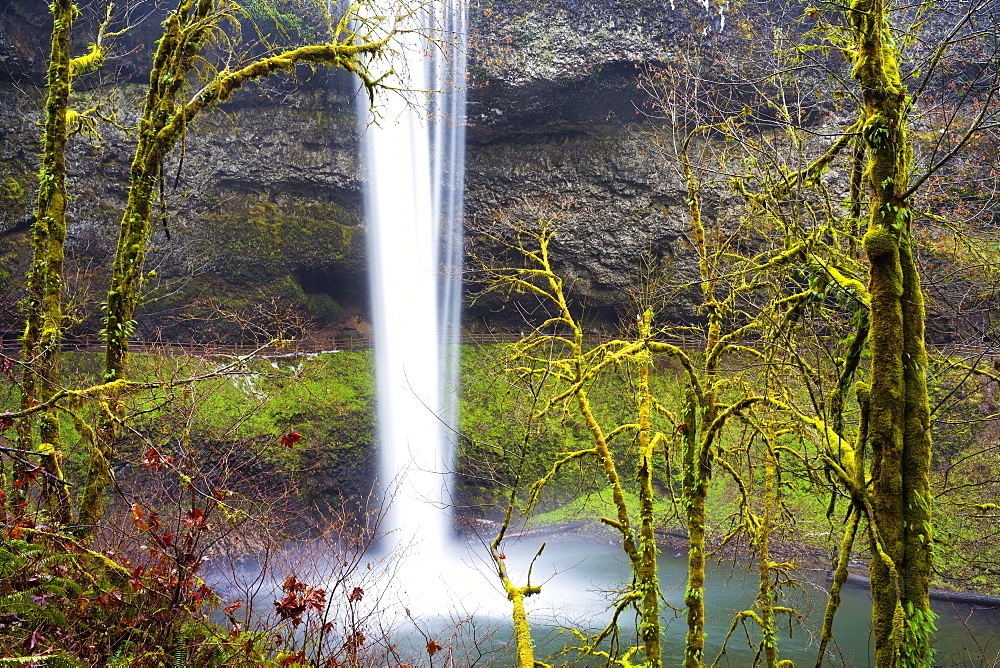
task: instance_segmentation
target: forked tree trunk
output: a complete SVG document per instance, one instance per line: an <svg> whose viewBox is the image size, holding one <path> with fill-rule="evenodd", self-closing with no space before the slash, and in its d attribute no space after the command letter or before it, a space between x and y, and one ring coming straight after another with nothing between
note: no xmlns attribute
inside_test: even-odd
<svg viewBox="0 0 1000 668"><path fill-rule="evenodd" d="M869 153L864 177L870 197L869 222L862 244L870 262L871 326L871 386L869 438L872 449L872 486L874 525L871 569L876 666L928 666L931 660L930 639L934 628L928 593L931 555L930 424L925 374L927 359L924 341L924 305L918 270L914 262L909 209L902 195L907 189L911 150L906 120L911 102L900 76L897 50L890 31L888 9L882 0L855 0L850 11L857 53L853 75L861 87L863 99L862 135Z"/></svg>

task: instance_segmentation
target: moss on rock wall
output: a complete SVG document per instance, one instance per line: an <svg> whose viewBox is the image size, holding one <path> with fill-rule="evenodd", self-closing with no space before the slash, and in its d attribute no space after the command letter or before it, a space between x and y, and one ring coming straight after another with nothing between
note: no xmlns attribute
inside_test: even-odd
<svg viewBox="0 0 1000 668"><path fill-rule="evenodd" d="M232 202L218 212L205 214L202 233L214 253L213 272L233 283L253 283L269 281L307 267L339 266L345 263L363 264L364 242L359 219L336 204L306 202L278 205L261 196L245 201Z"/></svg>
<svg viewBox="0 0 1000 668"><path fill-rule="evenodd" d="M18 161L11 163L0 163L0 232L8 230L15 226L17 220L30 210L31 204L31 187L35 176L33 171Z"/></svg>

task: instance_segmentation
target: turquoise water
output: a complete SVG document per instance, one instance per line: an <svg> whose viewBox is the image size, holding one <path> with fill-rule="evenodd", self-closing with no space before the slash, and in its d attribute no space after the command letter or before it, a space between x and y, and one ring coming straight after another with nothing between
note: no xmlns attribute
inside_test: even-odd
<svg viewBox="0 0 1000 668"><path fill-rule="evenodd" d="M369 665L431 666L425 647L431 638L444 648L433 659L433 666L514 666L509 604L484 556L484 547L476 542L465 548L452 544L448 559L436 563L424 560L419 583L400 575L390 554L346 575L336 568L336 559L310 558L314 572L332 571L325 581L331 607L326 616L337 625L330 640L334 651L340 644L348 621L355 619L369 641L365 649L372 657L387 657ZM547 538L547 547L533 566L531 584L542 586L542 593L526 600L537 657L557 666L605 666L599 658L563 650L576 644L570 628L589 634L598 631L609 619L608 603L629 572L618 546L557 536ZM1000 611L934 601L937 616L936 665L968 667L1000 666ZM796 574L799 585L785 587L776 604L794 608L797 614L790 624L787 616L778 617L780 659L791 659L799 666L814 666L828 583L823 573L804 571ZM752 608L759 574L742 563L724 562L709 572L705 595L708 619L706 666L716 660L736 612ZM825 666L871 666L870 597L866 587L846 585L842 593L843 602L836 618L834 644L827 650ZM663 607L665 667L680 666L686 629L683 606L687 556L671 550L659 558L661 586L666 603ZM280 586L252 567L232 570L228 577L208 578L221 597L253 600L255 613L266 619ZM754 666L759 630L752 621L734 630L718 666ZM527 570L541 541L537 538L505 542L508 567L517 586L525 585ZM635 644L635 619L623 614L620 648ZM345 606L346 594L359 586L366 592L363 602ZM302 572L302 564L291 558L292 572Z"/></svg>
<svg viewBox="0 0 1000 668"><path fill-rule="evenodd" d="M617 546L550 540L543 554L534 564L532 584L542 583L542 594L529 600L531 620L538 656L555 655L574 638L564 628L595 629L609 619L607 591L619 585L629 570ZM937 666L988 666L1000 659L1000 611L934 601L938 630L935 640ZM786 587L776 604L794 608L802 617L789 623L787 616L778 617L780 659L791 659L798 665L815 665L818 637L826 600L826 582L824 574L804 572L798 574L799 586ZM718 655L736 612L751 608L756 592L758 573L748 571L744 565L724 562L709 573L705 596L708 617L706 663L711 664ZM866 587L846 585L842 593L843 600L835 621L835 643L828 649L824 666L872 666L870 595ZM718 666L753 666L760 631L752 621L734 630ZM686 571L686 555L670 552L659 559L661 587L668 604L682 610ZM676 612L664 606L665 665L680 665L686 628L683 611ZM523 574L540 541L536 540L506 548L508 558ZM601 665L599 660L570 653L552 657L556 665ZM622 647L634 642L634 617L622 620L625 624Z"/></svg>

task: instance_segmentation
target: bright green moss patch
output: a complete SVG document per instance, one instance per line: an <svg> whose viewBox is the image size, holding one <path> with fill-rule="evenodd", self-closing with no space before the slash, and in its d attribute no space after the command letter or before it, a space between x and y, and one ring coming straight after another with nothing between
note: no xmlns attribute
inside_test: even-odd
<svg viewBox="0 0 1000 668"><path fill-rule="evenodd" d="M610 488L599 491L581 495L562 507L538 515L532 519L532 526L550 526L583 521L594 523L599 522L602 517L614 517L616 512ZM637 514L639 509L639 498L637 494L626 492L624 496L630 511ZM670 511L669 501L661 498L654 506L656 513L666 513Z"/></svg>
<svg viewBox="0 0 1000 668"><path fill-rule="evenodd" d="M296 203L278 205L261 196L238 202L228 202L220 209L204 216L212 245L217 249L216 272L233 283L253 283L269 280L302 268L353 266L361 267L363 263L363 239L360 233L360 220L336 204Z"/></svg>
<svg viewBox="0 0 1000 668"><path fill-rule="evenodd" d="M15 161L9 164L0 164L0 222L9 224L10 220L19 217L29 210L31 197L30 184L35 177L34 173L19 162Z"/></svg>
<svg viewBox="0 0 1000 668"><path fill-rule="evenodd" d="M245 467L246 476L259 477L261 485L283 481L305 506L336 504L339 498L369 494L373 483L376 463L373 366L370 351L344 351L316 356L263 358L242 365L234 374L202 381L190 386L190 394L185 398L183 389L157 390L134 398L144 409L131 418L113 463L124 477L144 473L141 461L150 445L180 462L183 458L183 427L188 425L193 456L209 465L227 456L231 466ZM135 380L172 378L179 379L208 374L233 364L232 356L197 357L137 354L132 357L132 376ZM100 373L98 354L74 355L70 375L86 378ZM68 466L72 475L79 475L87 458L86 447L73 445ZM293 432L302 436L296 443L282 442L282 437ZM67 419L63 426L64 433L74 433Z"/></svg>

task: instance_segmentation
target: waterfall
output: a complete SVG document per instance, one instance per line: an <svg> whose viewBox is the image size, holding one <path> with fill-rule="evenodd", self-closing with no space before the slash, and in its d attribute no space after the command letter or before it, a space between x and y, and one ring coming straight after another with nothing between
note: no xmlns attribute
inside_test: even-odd
<svg viewBox="0 0 1000 668"><path fill-rule="evenodd" d="M362 147L368 184L365 196L375 351L380 461L379 482L390 505L383 529L390 532L387 541L392 553L409 553L409 562L442 563L450 536L450 485L457 415L458 330L460 317L464 151L466 11L463 0L433 0L420 15L422 30L400 35L397 49L406 66L392 63L399 79L389 84L416 92L405 94L383 93L377 101L377 124L372 124L366 102L362 115Z"/></svg>

